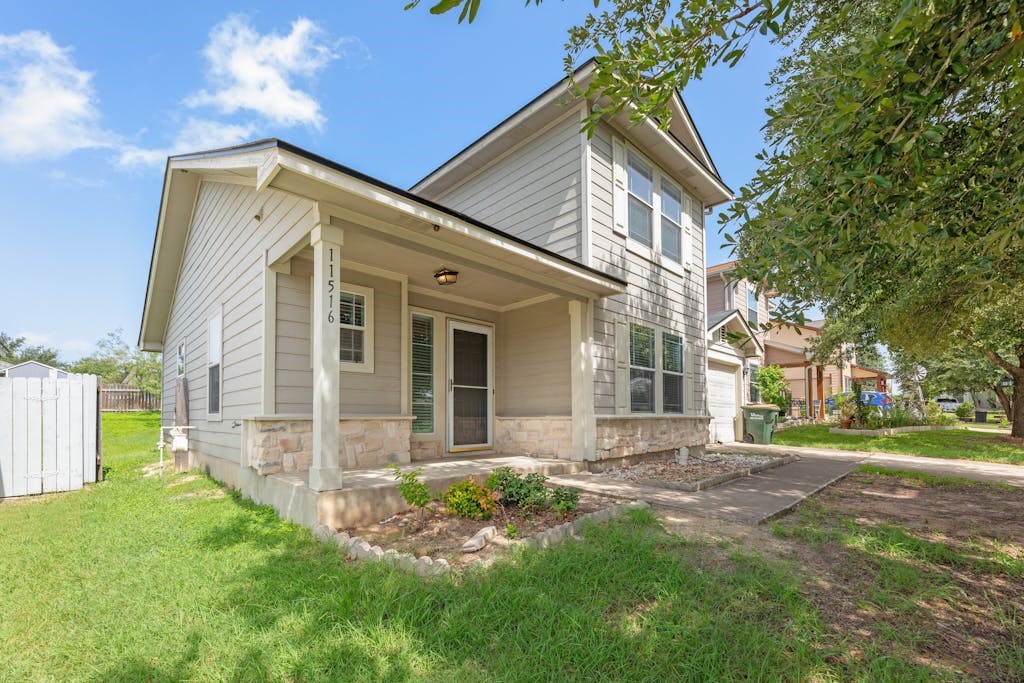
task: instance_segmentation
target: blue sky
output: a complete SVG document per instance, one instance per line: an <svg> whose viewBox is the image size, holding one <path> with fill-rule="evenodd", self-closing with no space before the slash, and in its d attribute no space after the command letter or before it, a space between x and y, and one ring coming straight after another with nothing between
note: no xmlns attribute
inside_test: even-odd
<svg viewBox="0 0 1024 683"><path fill-rule="evenodd" d="M522 2L488 0L473 25L456 25L455 16L432 17L425 7L403 12L404 2L335 2L251 5L172 3L7 3L0 34L0 330L58 347L67 361L88 353L106 332L122 326L130 343L137 335L166 155L270 136L282 138L396 185L407 187L560 78L566 29L580 20L593 5L587 0L568 0L524 8ZM715 69L683 94L725 181L736 190L754 173L764 119L765 83L778 54L772 46L760 45L736 69ZM716 226L709 220L710 264L728 259Z"/></svg>

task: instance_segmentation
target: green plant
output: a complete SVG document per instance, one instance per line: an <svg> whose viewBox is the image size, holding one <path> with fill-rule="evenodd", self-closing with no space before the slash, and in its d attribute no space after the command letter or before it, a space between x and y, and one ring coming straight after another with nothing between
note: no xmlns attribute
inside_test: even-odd
<svg viewBox="0 0 1024 683"><path fill-rule="evenodd" d="M969 421L973 418L974 412L974 405L970 402L963 402L958 405L955 411L955 415L960 419L965 421Z"/></svg>
<svg viewBox="0 0 1024 683"><path fill-rule="evenodd" d="M479 520L490 519L497 509L496 495L493 491L471 479L467 479L455 483L444 492L443 499L444 505L449 513L456 516Z"/></svg>
<svg viewBox="0 0 1024 683"><path fill-rule="evenodd" d="M868 424L871 417L872 409L870 405L864 402L864 396L862 386L859 382L853 382L851 388L852 394L851 399L854 407L852 418L855 426L863 428Z"/></svg>
<svg viewBox="0 0 1024 683"><path fill-rule="evenodd" d="M767 365L758 369L754 382L762 402L777 405L781 411L788 411L791 400L788 391L788 385L783 368L777 365Z"/></svg>
<svg viewBox="0 0 1024 683"><path fill-rule="evenodd" d="M928 426L952 426L958 424L958 419L955 414L944 412L940 406L934 401L930 401L925 404L925 421Z"/></svg>
<svg viewBox="0 0 1024 683"><path fill-rule="evenodd" d="M517 473L508 467L502 467L493 471L486 481L486 487L497 493L499 502L505 506L511 506L541 508L547 507L549 492L545 485L546 477L539 473L529 473L524 476Z"/></svg>
<svg viewBox="0 0 1024 683"><path fill-rule="evenodd" d="M852 420L854 417L856 408L850 395L842 394L834 396L835 402L835 408L838 412L841 420Z"/></svg>
<svg viewBox="0 0 1024 683"><path fill-rule="evenodd" d="M558 486L551 491L550 498L551 507L557 511L565 514L576 510L579 504L580 494L578 490L571 488L562 486Z"/></svg>
<svg viewBox="0 0 1024 683"><path fill-rule="evenodd" d="M389 468L392 472L395 479L399 481L398 490L406 503L417 508L419 517L422 517L422 512L434 497L431 493L428 486L419 479L424 471L420 468L404 472L396 465L391 464Z"/></svg>
<svg viewBox="0 0 1024 683"><path fill-rule="evenodd" d="M516 526L512 523L508 523L505 527L505 535L509 538L515 538L518 534L518 530Z"/></svg>

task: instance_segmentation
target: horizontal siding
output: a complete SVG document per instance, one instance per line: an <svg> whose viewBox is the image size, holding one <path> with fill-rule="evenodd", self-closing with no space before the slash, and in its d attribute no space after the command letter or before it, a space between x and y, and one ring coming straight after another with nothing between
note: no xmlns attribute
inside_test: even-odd
<svg viewBox="0 0 1024 683"><path fill-rule="evenodd" d="M401 315L400 286L397 282L341 268L342 282L374 289L374 373L342 372L340 380L340 400L342 414L400 414L401 384ZM278 275L277 301L276 408L279 413L312 414L312 388L310 308L310 277L305 275Z"/></svg>
<svg viewBox="0 0 1024 683"><path fill-rule="evenodd" d="M706 396L705 366L706 362L705 261L703 209L699 202L690 201L690 224L686 228L691 254L689 260L693 267L681 274L663 268L628 250L625 238L613 231L613 198L612 128L600 123L591 139L591 182L590 193L593 266L627 281L627 293L597 301L594 313L595 409L598 414L615 414L615 321L649 322L685 336L694 348L694 394L702 399ZM674 177L679 185L686 188L687 184ZM698 412L706 412L706 405L701 405Z"/></svg>
<svg viewBox="0 0 1024 683"><path fill-rule="evenodd" d="M260 192L240 185L204 182L200 187L165 336L163 423L172 425L174 418L176 353L179 342L185 341L190 425L194 427L189 436L192 448L210 456L237 462L240 456L240 429L233 426L237 421L261 413L263 290L264 251L284 233L311 229L315 218L312 201L271 189ZM222 311L222 401L221 420L207 420L207 321L218 310ZM257 213L264 215L261 221L252 220Z"/></svg>
<svg viewBox="0 0 1024 683"><path fill-rule="evenodd" d="M497 379L497 415L514 416L571 415L570 348L570 328L567 301L560 299L507 312L501 315L496 331L497 337Z"/></svg>
<svg viewBox="0 0 1024 683"><path fill-rule="evenodd" d="M539 246L573 259L581 259L581 202L581 154L579 123L577 116L569 115L535 137L530 139L457 186L436 195L424 191L425 196Z"/></svg>

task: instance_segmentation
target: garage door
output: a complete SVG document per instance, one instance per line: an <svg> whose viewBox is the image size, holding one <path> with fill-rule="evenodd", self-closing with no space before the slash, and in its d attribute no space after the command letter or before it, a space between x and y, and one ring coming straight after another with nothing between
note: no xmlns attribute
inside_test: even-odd
<svg viewBox="0 0 1024 683"><path fill-rule="evenodd" d="M738 412L738 407L736 397L737 375L740 371L740 367L714 363L709 363L708 372L709 411L712 418L709 428L712 441L730 442L736 440L734 420Z"/></svg>

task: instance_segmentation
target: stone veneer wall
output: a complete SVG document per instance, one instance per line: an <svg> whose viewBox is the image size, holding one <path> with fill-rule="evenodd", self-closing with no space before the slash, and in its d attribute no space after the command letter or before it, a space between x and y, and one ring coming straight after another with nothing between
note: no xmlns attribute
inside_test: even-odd
<svg viewBox="0 0 1024 683"><path fill-rule="evenodd" d="M685 446L693 453L701 454L708 440L709 417L665 417L661 416L643 417L596 416L595 460L623 458L645 454L674 451Z"/></svg>
<svg viewBox="0 0 1024 683"><path fill-rule="evenodd" d="M343 418L339 420L339 464L342 469L371 468L393 463L403 464L410 462L410 435L412 418L394 417L374 417L370 418ZM308 470L312 462L312 419L276 419L244 420L244 447L248 457L248 464L260 474L265 475L280 472L294 472Z"/></svg>
<svg viewBox="0 0 1024 683"><path fill-rule="evenodd" d="M570 460L572 452L572 418L567 416L529 417L499 417L495 416L495 450L502 455L517 455Z"/></svg>

